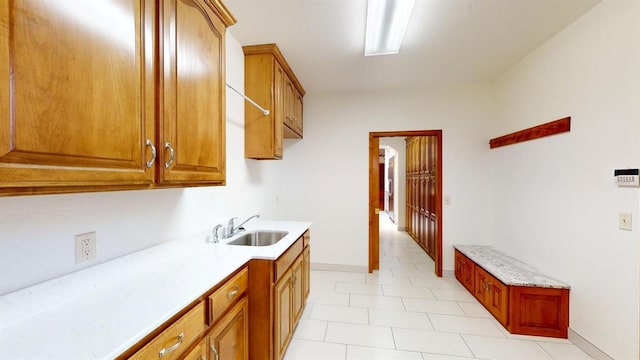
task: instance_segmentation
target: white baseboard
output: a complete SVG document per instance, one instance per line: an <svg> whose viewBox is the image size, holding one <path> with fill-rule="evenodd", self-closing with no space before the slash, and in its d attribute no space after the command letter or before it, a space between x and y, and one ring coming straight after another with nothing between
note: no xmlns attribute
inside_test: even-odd
<svg viewBox="0 0 640 360"><path fill-rule="evenodd" d="M338 264L312 263L311 263L311 270L330 271L354 272L358 272L367 273L369 269L365 266L344 265Z"/></svg>
<svg viewBox="0 0 640 360"><path fill-rule="evenodd" d="M406 227L402 226L398 226L397 229L397 231L406 231Z"/></svg>
<svg viewBox="0 0 640 360"><path fill-rule="evenodd" d="M572 329L570 327L568 330L568 339L579 348L590 356L596 360L614 360L614 359Z"/></svg>
<svg viewBox="0 0 640 360"><path fill-rule="evenodd" d="M444 278L455 278L455 271L453 270L443 270L442 274Z"/></svg>

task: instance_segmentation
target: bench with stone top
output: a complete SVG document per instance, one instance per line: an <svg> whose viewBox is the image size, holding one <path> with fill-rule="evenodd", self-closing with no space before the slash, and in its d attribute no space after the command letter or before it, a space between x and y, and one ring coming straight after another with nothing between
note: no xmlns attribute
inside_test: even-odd
<svg viewBox="0 0 640 360"><path fill-rule="evenodd" d="M567 338L569 319L569 296L570 286L519 260L505 254L490 246L472 245L455 245L455 276L510 333L518 334Z"/></svg>

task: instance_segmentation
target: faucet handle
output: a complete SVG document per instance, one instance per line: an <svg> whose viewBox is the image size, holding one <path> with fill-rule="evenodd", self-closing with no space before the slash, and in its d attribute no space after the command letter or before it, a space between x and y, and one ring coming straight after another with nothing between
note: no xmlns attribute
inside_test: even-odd
<svg viewBox="0 0 640 360"><path fill-rule="evenodd" d="M213 241L214 243L218 243L219 242L218 231L222 226L223 225L219 224L212 229L213 237Z"/></svg>
<svg viewBox="0 0 640 360"><path fill-rule="evenodd" d="M228 222L228 226L232 228L234 227L234 220L238 218L237 217L233 217L229 219Z"/></svg>

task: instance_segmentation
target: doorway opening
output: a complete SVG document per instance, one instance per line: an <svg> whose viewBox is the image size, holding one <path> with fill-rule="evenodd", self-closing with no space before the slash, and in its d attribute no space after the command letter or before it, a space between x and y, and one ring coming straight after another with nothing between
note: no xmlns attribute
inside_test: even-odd
<svg viewBox="0 0 640 360"><path fill-rule="evenodd" d="M417 130L415 131L403 131L373 132L369 133L369 264L368 271L372 272L380 268L380 243L379 214L384 203L384 198L380 196L381 186L380 182L384 175L380 173L383 169L380 165L380 138L399 137L409 138L420 137L428 137L433 140L430 149L425 148L424 154L418 149L418 159L424 158L424 171L418 169L416 173L427 174L428 181L418 183L426 186L419 185L414 193L417 197L411 201L407 200L407 212L404 219L397 222L399 228L415 229L416 223L416 214L409 215L409 204L424 199L428 199L423 202L424 207L416 212L419 217L421 213L425 216L417 218L424 220L418 229L425 234L432 232L431 244L434 248L430 254L434 261L434 272L437 276L442 277L442 130ZM407 167L416 166L412 163L417 159L410 154L406 154L404 159L398 161L412 161ZM430 163L427 157L430 151L435 154ZM429 209L429 214L425 214L427 205ZM430 181L430 187L425 185ZM427 253L426 242L424 248ZM400 207L406 204L399 204ZM416 238L416 242L421 243Z"/></svg>

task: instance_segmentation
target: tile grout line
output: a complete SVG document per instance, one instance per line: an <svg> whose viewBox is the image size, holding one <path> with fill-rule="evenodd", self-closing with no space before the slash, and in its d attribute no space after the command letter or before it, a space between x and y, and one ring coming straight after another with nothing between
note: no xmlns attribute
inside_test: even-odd
<svg viewBox="0 0 640 360"><path fill-rule="evenodd" d="M472 356L474 359L477 358L475 354L471 348L462 334L459 334L460 337L467 348L472 355Z"/></svg>
<svg viewBox="0 0 640 360"><path fill-rule="evenodd" d="M551 359L555 360L556 358L543 347L537 342L535 340L534 342L538 347L542 349L544 353L548 355L550 358Z"/></svg>

